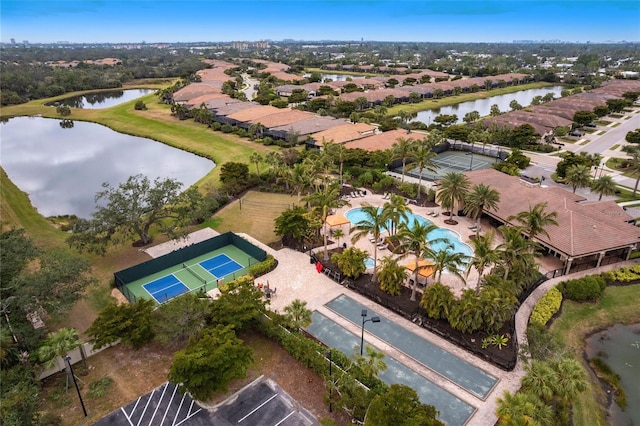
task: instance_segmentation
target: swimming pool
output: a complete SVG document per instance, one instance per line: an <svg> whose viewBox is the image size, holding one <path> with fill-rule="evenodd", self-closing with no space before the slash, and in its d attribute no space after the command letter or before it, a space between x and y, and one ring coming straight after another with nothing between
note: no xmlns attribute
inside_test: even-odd
<svg viewBox="0 0 640 426"><path fill-rule="evenodd" d="M432 244L432 248L435 250L441 250L446 248L448 243L452 243L454 251L470 257L474 254L471 248L460 240L460 236L455 232L444 228L438 228L428 234L428 240L440 239L441 238L445 240L445 241ZM359 222L368 218L361 208L355 208L348 211L345 216L351 223L355 225ZM422 225L430 224L434 223L422 216L411 213L407 213L408 223L412 226L416 220ZM401 223L406 223L403 219Z"/></svg>
<svg viewBox="0 0 640 426"><path fill-rule="evenodd" d="M373 258L371 257L367 257L364 262L367 269L373 268L375 263Z"/></svg>

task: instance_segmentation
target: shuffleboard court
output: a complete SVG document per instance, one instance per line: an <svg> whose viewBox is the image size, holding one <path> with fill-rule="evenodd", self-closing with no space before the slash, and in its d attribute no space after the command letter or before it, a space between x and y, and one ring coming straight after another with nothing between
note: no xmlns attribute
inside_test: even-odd
<svg viewBox="0 0 640 426"><path fill-rule="evenodd" d="M172 274L170 274L143 285L143 287L158 303L162 303L180 295L188 292L189 288L176 277Z"/></svg>

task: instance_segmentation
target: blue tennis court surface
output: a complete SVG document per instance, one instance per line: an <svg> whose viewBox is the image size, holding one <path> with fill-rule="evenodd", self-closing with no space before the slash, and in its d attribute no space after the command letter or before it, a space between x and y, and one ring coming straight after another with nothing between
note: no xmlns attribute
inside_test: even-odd
<svg viewBox="0 0 640 426"><path fill-rule="evenodd" d="M221 254L206 260L199 263L202 267L217 278L221 278L229 274L239 270L243 268L243 266L229 257L225 254Z"/></svg>
<svg viewBox="0 0 640 426"><path fill-rule="evenodd" d="M189 288L178 279L178 278L171 274L143 285L143 287L158 303L162 303L180 295L188 292Z"/></svg>

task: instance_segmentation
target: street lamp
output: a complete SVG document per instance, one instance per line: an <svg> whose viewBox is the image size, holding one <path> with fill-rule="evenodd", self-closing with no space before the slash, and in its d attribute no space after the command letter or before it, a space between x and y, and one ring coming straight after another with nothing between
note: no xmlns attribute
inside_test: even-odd
<svg viewBox="0 0 640 426"><path fill-rule="evenodd" d="M367 310L363 309L361 312L362 321L361 334L361 338L360 353L361 357L363 355L364 333L364 327L365 323L370 321L374 323L379 323L381 319L377 316L375 316L369 319L366 318L368 314Z"/></svg>
<svg viewBox="0 0 640 426"><path fill-rule="evenodd" d="M332 353L331 349L324 354L328 357L329 363L329 411L332 412L332 385L333 387L332 378Z"/></svg>
<svg viewBox="0 0 640 426"><path fill-rule="evenodd" d="M67 355L64 358L66 365L69 370L79 398L83 411L85 417L87 417L87 412L83 401L79 389L70 361L71 357Z"/></svg>

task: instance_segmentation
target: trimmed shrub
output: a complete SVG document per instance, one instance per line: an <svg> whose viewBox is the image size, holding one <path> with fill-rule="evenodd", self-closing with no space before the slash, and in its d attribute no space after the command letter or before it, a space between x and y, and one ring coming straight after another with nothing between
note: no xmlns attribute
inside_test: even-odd
<svg viewBox="0 0 640 426"><path fill-rule="evenodd" d="M578 302L587 301L596 301L600 297L606 286L606 282L600 275L595 275L591 276L587 276L579 279L569 280L559 284L559 287L564 297Z"/></svg>
<svg viewBox="0 0 640 426"><path fill-rule="evenodd" d="M562 293L556 287L552 287L538 302L532 312L529 322L545 326L550 319L556 314L560 308L562 301Z"/></svg>
<svg viewBox="0 0 640 426"><path fill-rule="evenodd" d="M632 282L640 280L640 264L630 266L621 268L614 270L602 273L601 275L603 279L609 283L612 282L621 282L625 283Z"/></svg>
<svg viewBox="0 0 640 426"><path fill-rule="evenodd" d="M265 274L269 272L275 268L277 264L275 258L269 254L264 261L257 264L251 266L248 273L254 277L258 277Z"/></svg>

